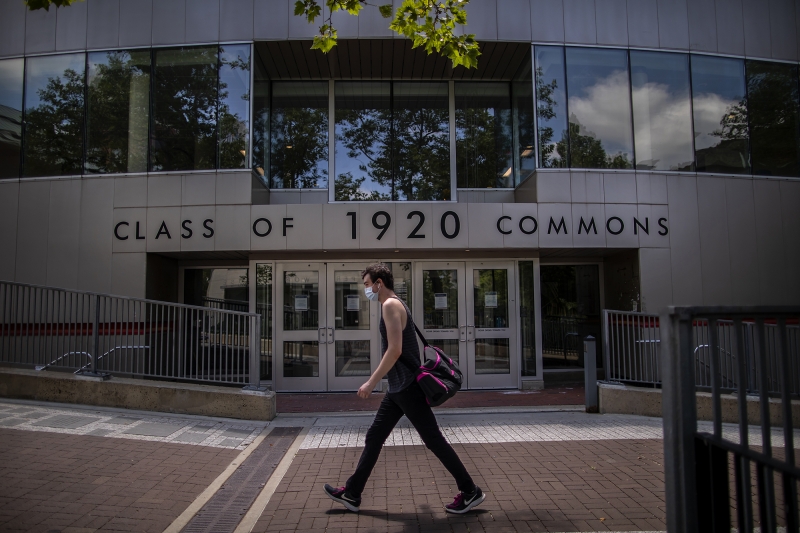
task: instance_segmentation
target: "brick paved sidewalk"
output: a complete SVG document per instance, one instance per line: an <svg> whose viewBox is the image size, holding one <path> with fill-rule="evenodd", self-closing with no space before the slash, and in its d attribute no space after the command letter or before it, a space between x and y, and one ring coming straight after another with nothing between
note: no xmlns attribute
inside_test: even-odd
<svg viewBox="0 0 800 533"><path fill-rule="evenodd" d="M238 455L240 450L206 446L11 429L0 429L0 532L87 533L99 530L162 532Z"/></svg>
<svg viewBox="0 0 800 533"><path fill-rule="evenodd" d="M288 532L325 531L329 533L356 531L446 531L450 532L561 531L665 531L662 441L654 439L622 440L454 444L455 448L476 481L487 494L487 499L477 512L459 516L446 514L442 506L451 501L456 489L451 477L425 446L386 446L363 495L362 510L357 514L348 512L327 498L321 489L323 483L342 484L352 472L360 454L360 447L304 449L296 457L280 486L254 528L254 532Z"/></svg>

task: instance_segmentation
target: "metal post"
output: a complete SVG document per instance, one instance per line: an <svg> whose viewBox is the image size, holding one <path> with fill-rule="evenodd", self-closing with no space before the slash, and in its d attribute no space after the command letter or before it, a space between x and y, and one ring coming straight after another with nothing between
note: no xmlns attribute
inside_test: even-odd
<svg viewBox="0 0 800 533"><path fill-rule="evenodd" d="M587 413L598 413L598 392L597 379L596 356L596 340L592 335L585 337L584 344L584 358L585 380L585 407Z"/></svg>
<svg viewBox="0 0 800 533"><path fill-rule="evenodd" d="M249 384L243 388L246 390L265 391L267 389L261 387L260 380L260 317L257 315L249 317L250 323L249 354Z"/></svg>
<svg viewBox="0 0 800 533"><path fill-rule="evenodd" d="M100 307L99 296L95 294L91 296L94 303L95 310L93 322L93 330L92 334L93 338L93 353L91 356L91 365L90 370L91 374L96 375L97 373L97 368L96 364L100 353L99 337Z"/></svg>

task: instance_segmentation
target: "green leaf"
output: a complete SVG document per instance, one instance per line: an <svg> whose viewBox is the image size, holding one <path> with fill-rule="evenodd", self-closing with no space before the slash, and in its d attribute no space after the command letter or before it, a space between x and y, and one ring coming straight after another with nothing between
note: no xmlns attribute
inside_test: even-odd
<svg viewBox="0 0 800 533"><path fill-rule="evenodd" d="M382 17L385 18L391 18L392 16L393 7L392 4L385 4L387 5L383 5L379 6L379 10Z"/></svg>
<svg viewBox="0 0 800 533"><path fill-rule="evenodd" d="M294 14L295 16L299 16L305 14L305 3L301 0L297 0L295 4Z"/></svg>

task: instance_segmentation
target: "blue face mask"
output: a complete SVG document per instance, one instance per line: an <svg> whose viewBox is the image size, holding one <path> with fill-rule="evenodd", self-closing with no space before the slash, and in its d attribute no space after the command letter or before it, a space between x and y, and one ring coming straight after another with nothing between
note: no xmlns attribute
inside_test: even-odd
<svg viewBox="0 0 800 533"><path fill-rule="evenodd" d="M372 287L365 287L364 292L365 292L365 296L371 301L377 301L379 298L379 294L380 288L379 286L378 291L373 292Z"/></svg>

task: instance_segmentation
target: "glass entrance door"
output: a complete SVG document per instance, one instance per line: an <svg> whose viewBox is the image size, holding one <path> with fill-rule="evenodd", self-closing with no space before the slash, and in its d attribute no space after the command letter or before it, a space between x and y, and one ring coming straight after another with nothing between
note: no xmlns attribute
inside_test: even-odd
<svg viewBox="0 0 800 533"><path fill-rule="evenodd" d="M417 264L417 273L415 297L415 315L418 325L429 342L441 348L458 363L464 374L463 388L518 388L518 369L514 262L434 262Z"/></svg>
<svg viewBox="0 0 800 533"><path fill-rule="evenodd" d="M416 324L431 345L439 347L456 362L465 374L462 388L469 388L469 377L466 372L465 362L467 334L467 320L465 286L465 262L431 262L417 264L415 281L414 312Z"/></svg>
<svg viewBox="0 0 800 533"><path fill-rule="evenodd" d="M518 369L517 344L515 281L514 276L515 271L513 262L475 262L466 264L466 276L469 286L466 292L466 305L468 312L466 341L467 355L467 363L466 370L471 388L517 388L519 373Z"/></svg>
<svg viewBox="0 0 800 533"><path fill-rule="evenodd" d="M298 264L277 264L276 281L277 288L275 322L276 389L284 391L327 391L326 375L327 377L328 348L333 342L333 330L329 326L326 319L326 285L327 279L325 265L321 263L302 263Z"/></svg>
<svg viewBox="0 0 800 533"><path fill-rule="evenodd" d="M363 264L327 263L327 282L328 292L327 305L328 331L333 333L327 345L328 371L328 390L356 390L365 383L378 363L380 344L376 338L377 329L376 323L379 304L371 304L364 294L363 281L360 274Z"/></svg>

